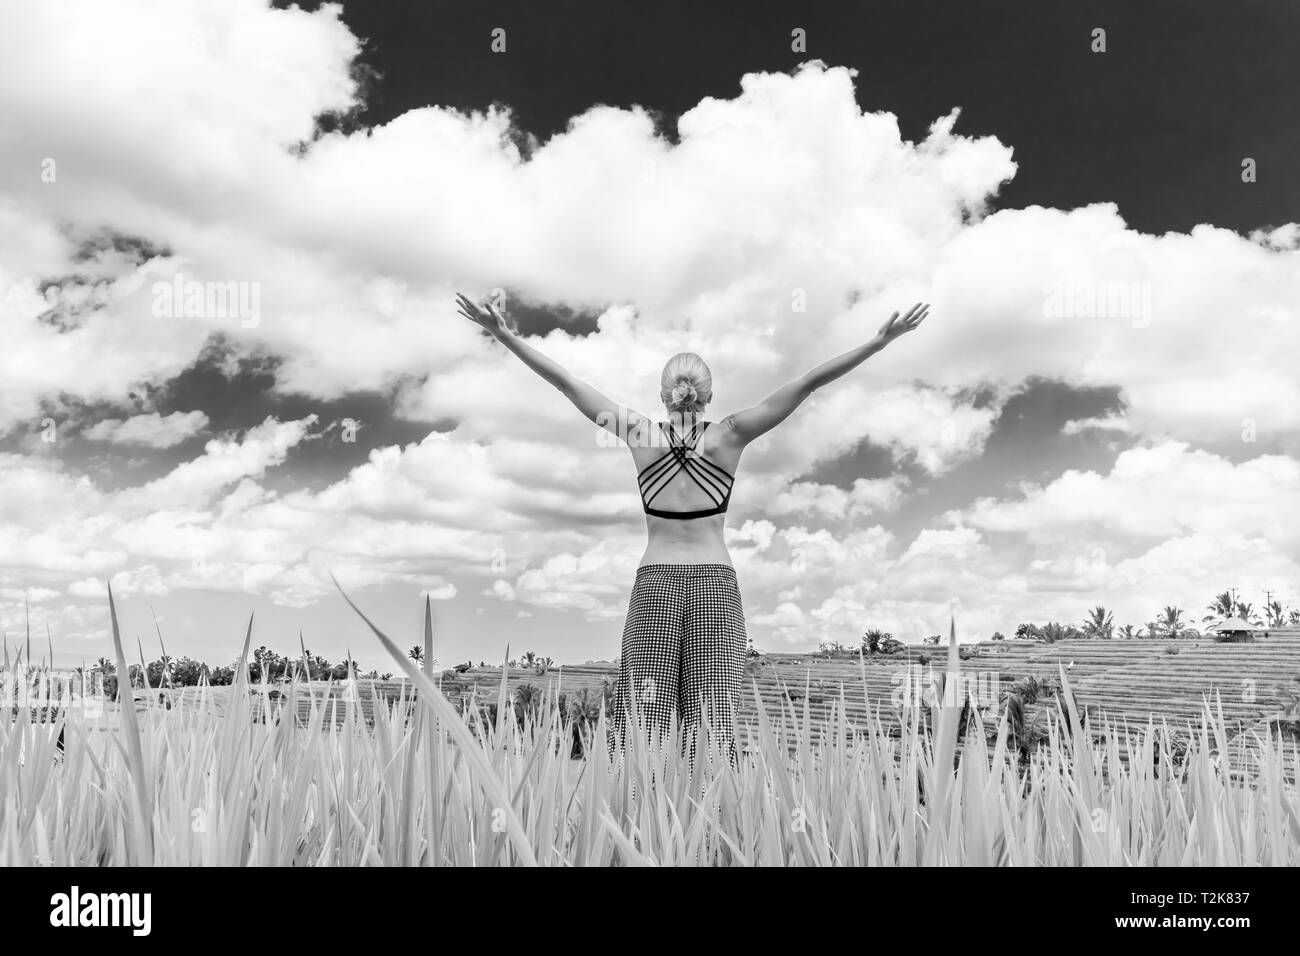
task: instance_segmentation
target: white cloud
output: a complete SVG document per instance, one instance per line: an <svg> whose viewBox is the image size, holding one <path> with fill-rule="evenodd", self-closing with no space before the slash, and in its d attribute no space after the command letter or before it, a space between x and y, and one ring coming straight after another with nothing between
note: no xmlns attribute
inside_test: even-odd
<svg viewBox="0 0 1300 956"><path fill-rule="evenodd" d="M0 589L0 600L39 602L46 601L59 596L59 591L48 588L35 588L23 589L6 587Z"/></svg>
<svg viewBox="0 0 1300 956"><path fill-rule="evenodd" d="M483 590L481 593L499 598L506 601L513 601L515 598L515 589L509 582L503 579L497 579L492 582L491 587Z"/></svg>
<svg viewBox="0 0 1300 956"><path fill-rule="evenodd" d="M1126 433L1131 433L1133 429L1130 421L1122 415L1116 414L1107 415L1067 421L1062 428L1062 435L1075 435L1082 434L1092 431Z"/></svg>
<svg viewBox="0 0 1300 956"><path fill-rule="evenodd" d="M167 593L168 589L158 568L152 564L114 573L109 580L91 577L79 580L69 585L67 589L68 594L75 597L87 598L102 602L106 599L109 584L111 584L115 598L129 597L141 594L152 595L159 595Z"/></svg>
<svg viewBox="0 0 1300 956"><path fill-rule="evenodd" d="M907 483L906 477L900 475L882 479L856 478L848 491L832 485L807 481L795 482L774 497L767 510L769 514L778 515L818 513L823 517L844 519L868 516L877 512L887 512L897 507L902 499Z"/></svg>
<svg viewBox="0 0 1300 956"><path fill-rule="evenodd" d="M127 419L104 419L82 432L85 437L93 440L128 445L141 445L154 448L170 448L201 432L208 424L208 416L200 410L188 412L176 412L163 416L156 412L133 416Z"/></svg>
<svg viewBox="0 0 1300 956"><path fill-rule="evenodd" d="M1185 442L1169 441L1154 445L1129 449L1120 453L1108 474L1086 471L1068 471L1044 487L1026 486L1021 497L1010 500L980 499L958 517L961 521L991 532L1024 534L1034 540L1050 541L1085 534L1097 539L1136 543L1201 533L1224 537L1242 536L1264 538L1282 549L1300 550L1300 527L1281 516L1300 513L1300 462L1284 455L1265 455L1236 464L1221 456L1190 448Z"/></svg>

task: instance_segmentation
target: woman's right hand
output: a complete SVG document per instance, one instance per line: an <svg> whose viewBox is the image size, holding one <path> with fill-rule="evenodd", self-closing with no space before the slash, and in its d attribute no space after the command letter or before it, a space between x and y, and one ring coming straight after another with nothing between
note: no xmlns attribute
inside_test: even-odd
<svg viewBox="0 0 1300 956"><path fill-rule="evenodd" d="M477 324L495 337L499 337L510 332L510 327L506 319L492 304L490 300L486 300L481 304L474 303L471 299L462 293L458 293L457 298L460 314Z"/></svg>

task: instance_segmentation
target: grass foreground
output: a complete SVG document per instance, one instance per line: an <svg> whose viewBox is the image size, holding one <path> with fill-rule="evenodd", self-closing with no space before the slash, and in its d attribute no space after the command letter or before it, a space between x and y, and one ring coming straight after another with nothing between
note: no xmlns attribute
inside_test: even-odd
<svg viewBox="0 0 1300 956"><path fill-rule="evenodd" d="M304 683L272 688L238 679L228 694L202 686L168 708L151 695L132 706L109 705L95 718L71 712L43 722L24 709L0 725L0 865L117 865L1090 865L1300 865L1300 799L1295 782L1296 746L1281 734L1250 734L1228 739L1222 717L1207 707L1189 742L1174 742L1163 726L1083 728L1066 693L1041 745L1026 755L1008 744L1007 717L993 743L982 734L960 734L961 707L941 702L913 708L899 735L879 722L852 728L835 706L829 719L794 721L778 730L761 711L739 765L733 768L705 738L696 761L638 735L624 751L606 747L603 723L573 728L554 705L517 715L502 683L495 722L471 707L459 712L385 634L366 622L412 683L413 696L374 703L369 723L356 707ZM127 672L110 597L119 674ZM582 758L570 757L574 732L583 735ZM955 678L959 662L952 644L948 675Z"/></svg>

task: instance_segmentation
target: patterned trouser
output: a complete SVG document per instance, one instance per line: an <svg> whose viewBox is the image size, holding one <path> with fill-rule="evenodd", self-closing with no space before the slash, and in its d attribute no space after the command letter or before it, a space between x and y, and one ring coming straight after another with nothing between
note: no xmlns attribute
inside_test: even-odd
<svg viewBox="0 0 1300 956"><path fill-rule="evenodd" d="M743 609L734 567L721 564L649 564L638 568L631 596L622 641L620 674L617 683L611 724L621 739L629 702L634 702L640 722L664 733L675 716L684 735L684 747L692 754L702 706L706 707L708 727L735 761L734 733L747 646Z"/></svg>

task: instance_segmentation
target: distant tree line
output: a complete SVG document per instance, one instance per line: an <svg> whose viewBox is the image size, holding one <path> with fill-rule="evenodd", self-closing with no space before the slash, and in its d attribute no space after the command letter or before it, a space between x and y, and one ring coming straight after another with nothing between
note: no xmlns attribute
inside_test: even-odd
<svg viewBox="0 0 1300 956"><path fill-rule="evenodd" d="M346 659L333 663L309 650L297 655L283 656L263 645L251 651L247 667L247 677L250 683L271 682L287 679L330 680L347 680L350 662L359 678L387 680L392 678L392 673L373 670L363 672L355 660ZM131 687L144 687L146 682L152 688L165 687L196 686L204 681L213 686L230 685L235 681L238 659L227 665L210 665L187 656L178 658L165 654L143 666L138 663L128 665L128 677ZM103 676L105 692L115 693L118 678L116 663L102 656L95 664Z"/></svg>
<svg viewBox="0 0 1300 956"><path fill-rule="evenodd" d="M263 645L250 652L246 673L250 683L300 679L318 681L347 679L350 663L359 679L392 680L395 674L374 669L366 671L352 658L333 662L306 649L295 655L282 655ZM187 656L179 658L164 654L142 667L138 662L127 666L132 687L152 687L198 686L204 679L212 686L230 685L234 682L238 659L227 665L210 665ZM509 667L533 669L541 673L556 665L552 658L529 651L507 662ZM106 657L99 657L95 669L102 673L106 692L116 693L117 676L115 663ZM407 656L418 665L424 663L424 649L417 645L408 649ZM472 663L467 662L456 669L468 669Z"/></svg>
<svg viewBox="0 0 1300 956"><path fill-rule="evenodd" d="M1080 624L1053 622L1041 624L1027 622L1019 624L1014 633L1017 638L1050 643L1065 640L1092 639L1182 639L1202 636L1202 632L1186 620L1182 609L1171 605L1164 607L1155 619L1139 626L1128 624L1117 626L1112 613L1102 606L1094 607ZM1250 603L1238 600L1232 591L1219 593L1207 606L1201 623L1208 626L1233 618L1238 618L1257 628L1300 627L1300 609L1288 609L1278 600L1269 600L1262 614ZM894 654L906 646L890 634L877 628L870 628L864 634L859 648L851 648L839 642L827 641L819 645L819 652L826 654L847 653ZM1215 641L1225 641L1241 639L1230 633L1214 632ZM941 635L929 635L921 643L938 645L942 640ZM990 637L995 641L1006 639L1000 631Z"/></svg>

